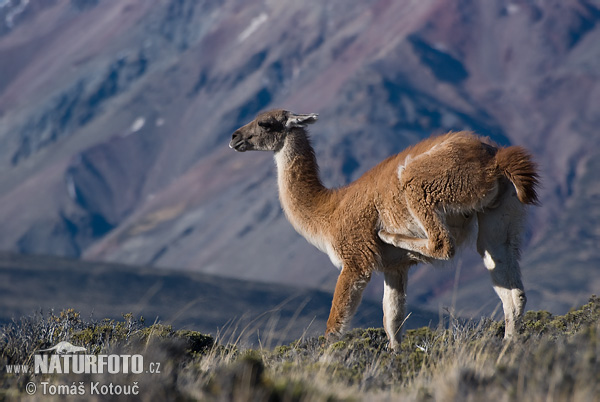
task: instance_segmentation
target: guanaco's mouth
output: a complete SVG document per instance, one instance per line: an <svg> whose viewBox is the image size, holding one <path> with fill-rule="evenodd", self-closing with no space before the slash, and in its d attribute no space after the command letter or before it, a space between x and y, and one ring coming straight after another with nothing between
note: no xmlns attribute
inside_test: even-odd
<svg viewBox="0 0 600 402"><path fill-rule="evenodd" d="M243 140L232 140L229 145L230 148L233 149L238 152L245 152L247 149L247 143Z"/></svg>

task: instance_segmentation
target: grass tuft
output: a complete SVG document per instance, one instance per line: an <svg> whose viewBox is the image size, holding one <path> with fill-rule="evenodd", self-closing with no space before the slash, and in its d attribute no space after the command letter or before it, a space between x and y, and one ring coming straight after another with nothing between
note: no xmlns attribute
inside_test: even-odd
<svg viewBox="0 0 600 402"><path fill-rule="evenodd" d="M323 337L304 339L272 348L247 349L235 344L218 344L211 336L188 330L176 330L159 322L146 327L143 319L127 314L120 320L85 321L73 310L24 317L0 329L0 364L29 364L36 350L49 347L63 340L86 347L89 353L143 354L145 361L161 362L161 372L157 374L121 375L120 382L137 381L142 400L176 399L181 400L323 401L356 400L458 401L463 400L544 401L548 400L595 401L600 393L600 299L593 295L586 305L557 317L546 311L527 312L523 318L522 333L513 341L502 340L503 324L486 319L476 322L460 322L452 319L446 327L432 328L426 327L406 331L398 353L389 351L385 332L379 328L354 329L334 343L328 344ZM58 385L97 379L111 380L105 376L13 374L0 374L0 399L22 396L27 382L49 380Z"/></svg>

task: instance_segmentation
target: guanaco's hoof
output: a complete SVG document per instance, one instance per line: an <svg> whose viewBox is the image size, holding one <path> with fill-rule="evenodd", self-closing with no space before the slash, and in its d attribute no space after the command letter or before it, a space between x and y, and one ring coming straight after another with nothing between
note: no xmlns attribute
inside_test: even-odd
<svg viewBox="0 0 600 402"><path fill-rule="evenodd" d="M329 343L333 343L339 341L341 338L342 334L338 332L332 332L334 331L330 332L327 332L325 335L326 341Z"/></svg>

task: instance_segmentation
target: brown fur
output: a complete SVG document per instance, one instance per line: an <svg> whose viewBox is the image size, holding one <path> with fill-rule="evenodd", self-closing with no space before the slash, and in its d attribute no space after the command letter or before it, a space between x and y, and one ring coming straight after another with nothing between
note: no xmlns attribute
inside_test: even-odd
<svg viewBox="0 0 600 402"><path fill-rule="evenodd" d="M525 300L518 262L519 236L523 216L522 205L536 203L537 172L529 154L520 147L500 148L489 140L467 132L450 133L427 139L383 161L350 185L334 190L324 188L319 178L317 162L304 126L316 121L316 115L297 115L287 111L278 110L264 113L234 133L230 146L238 151L253 150L270 150L275 152L281 203L290 222L307 240L329 255L333 263L342 268L335 290L327 330L328 336L337 336L344 330L359 304L362 293L374 270L385 272L384 309L384 325L392 348L398 348L404 310L407 270L418 262L450 259L471 230L476 216L479 223L478 249L491 273L494 286L503 303L507 323L506 336L514 334L524 307Z"/></svg>
<svg viewBox="0 0 600 402"><path fill-rule="evenodd" d="M538 182L537 166L533 161L531 156L523 147L516 147L501 148L496 156L496 161L499 167L505 175L514 185L517 191L517 195L520 201L525 204L530 204L539 205L536 189Z"/></svg>

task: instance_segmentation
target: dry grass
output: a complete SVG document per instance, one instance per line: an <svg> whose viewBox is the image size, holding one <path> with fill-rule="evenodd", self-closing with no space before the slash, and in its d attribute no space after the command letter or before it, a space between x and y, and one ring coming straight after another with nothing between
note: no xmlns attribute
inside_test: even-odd
<svg viewBox="0 0 600 402"><path fill-rule="evenodd" d="M523 331L515 342L502 341L503 324L488 320L466 323L451 319L444 327L433 329L427 327L406 331L400 353L389 353L383 329L356 329L334 344L327 344L322 337L305 339L274 348L245 349L233 338L213 343L213 339L191 331L174 331L171 327L155 324L147 327L130 316L125 316L123 321L84 322L73 310L46 317L40 316L25 318L1 329L1 364L27 364L35 351L65 339L84 346L93 353L144 354L144 360L161 362L162 374L118 375L13 375L2 372L0 398L22 397L27 381L38 383L46 379L57 384L92 381L125 383L138 382L141 400L292 401L375 400L444 401L600 401L600 299L593 296L588 304L563 316L553 316L546 312L528 312L524 320Z"/></svg>

